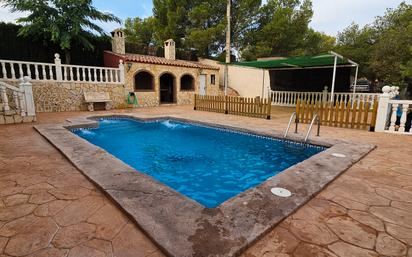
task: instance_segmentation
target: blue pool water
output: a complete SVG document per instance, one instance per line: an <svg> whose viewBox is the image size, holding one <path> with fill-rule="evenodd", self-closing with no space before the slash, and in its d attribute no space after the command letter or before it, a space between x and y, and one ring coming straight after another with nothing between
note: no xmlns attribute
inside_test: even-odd
<svg viewBox="0 0 412 257"><path fill-rule="evenodd" d="M280 140L255 136L237 132L169 120L162 120L150 122L144 122L128 119L100 119L98 129L82 129L74 131L77 135L102 148L139 171L147 174L170 187L209 208L215 207L237 194L257 185L293 165L302 161L323 150L319 147L285 147L285 143Z"/></svg>

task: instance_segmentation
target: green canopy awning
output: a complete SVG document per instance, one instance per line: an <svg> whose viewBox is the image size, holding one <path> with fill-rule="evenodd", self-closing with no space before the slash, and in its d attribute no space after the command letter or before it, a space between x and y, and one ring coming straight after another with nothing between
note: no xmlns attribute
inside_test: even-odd
<svg viewBox="0 0 412 257"><path fill-rule="evenodd" d="M334 60L335 56L331 54L322 54L324 55L310 56L305 56L285 58L280 59L268 60L262 60L243 62L239 62L231 63L235 65L266 69L278 69L295 68L299 69L300 68L323 67L334 67ZM337 65L341 66L344 65L348 65L352 66L352 64L345 58L338 57Z"/></svg>

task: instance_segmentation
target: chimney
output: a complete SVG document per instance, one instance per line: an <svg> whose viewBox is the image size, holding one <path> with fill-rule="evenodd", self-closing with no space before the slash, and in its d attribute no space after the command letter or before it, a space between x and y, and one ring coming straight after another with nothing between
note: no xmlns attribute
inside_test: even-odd
<svg viewBox="0 0 412 257"><path fill-rule="evenodd" d="M164 44L165 58L171 60L175 60L176 58L176 56L175 43L173 39L169 39L165 41Z"/></svg>
<svg viewBox="0 0 412 257"><path fill-rule="evenodd" d="M111 32L112 40L112 52L119 54L125 54L125 41L124 32L120 29L115 29L115 30Z"/></svg>

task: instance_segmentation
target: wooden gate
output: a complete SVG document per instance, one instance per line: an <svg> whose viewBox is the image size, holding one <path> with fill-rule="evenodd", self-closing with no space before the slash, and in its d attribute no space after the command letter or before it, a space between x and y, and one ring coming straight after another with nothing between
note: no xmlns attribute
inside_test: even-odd
<svg viewBox="0 0 412 257"><path fill-rule="evenodd" d="M319 101L317 102L301 101L299 98L296 105L296 116L299 122L306 123L310 123L316 113L319 117L322 125L346 128L359 129L369 129L373 131L375 126L378 104L376 96L373 102L373 107L371 110L369 101L362 101L353 103L351 102L337 101L334 105L329 102L323 102Z"/></svg>
<svg viewBox="0 0 412 257"><path fill-rule="evenodd" d="M253 117L270 119L271 111L271 102L267 99L262 99L259 97L255 98L251 98L228 96L202 96L196 94L194 100L194 110L198 110L205 111L215 112L245 116Z"/></svg>

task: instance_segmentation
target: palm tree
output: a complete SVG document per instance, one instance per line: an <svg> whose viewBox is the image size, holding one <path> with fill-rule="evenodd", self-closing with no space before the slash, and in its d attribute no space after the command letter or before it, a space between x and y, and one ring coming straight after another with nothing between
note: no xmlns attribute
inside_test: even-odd
<svg viewBox="0 0 412 257"><path fill-rule="evenodd" d="M93 22L95 21L110 22L115 22L120 23L120 19L109 13L105 13L101 12L92 6L92 0L4 0L0 0L3 6L10 8L12 12L23 12L29 14L25 17L17 19L17 22L23 25L19 32L20 36L29 36L40 37L58 44L65 53L66 64L70 64L71 58L70 51L72 43L76 41L80 43L88 50L92 50L94 47L88 39L92 33L97 33L101 35L105 34L104 30Z"/></svg>

